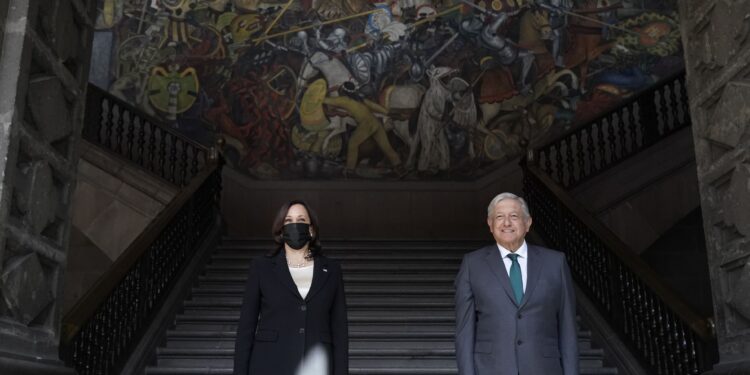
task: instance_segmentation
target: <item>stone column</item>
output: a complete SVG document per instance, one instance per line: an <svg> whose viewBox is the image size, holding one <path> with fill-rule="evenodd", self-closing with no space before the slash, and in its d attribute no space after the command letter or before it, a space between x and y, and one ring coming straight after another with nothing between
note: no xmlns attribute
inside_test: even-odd
<svg viewBox="0 0 750 375"><path fill-rule="evenodd" d="M95 0L5 0L0 3L0 142L0 367L2 374L66 374L74 372L65 368L59 359L60 317L62 274L65 267L70 219L70 197L74 187L76 174L76 145L82 124Z"/></svg>
<svg viewBox="0 0 750 375"><path fill-rule="evenodd" d="M750 2L722 0L679 0L681 24L687 70L688 92L690 99L696 157L715 313L716 331L719 347L720 361L710 374L750 374L750 68Z"/></svg>

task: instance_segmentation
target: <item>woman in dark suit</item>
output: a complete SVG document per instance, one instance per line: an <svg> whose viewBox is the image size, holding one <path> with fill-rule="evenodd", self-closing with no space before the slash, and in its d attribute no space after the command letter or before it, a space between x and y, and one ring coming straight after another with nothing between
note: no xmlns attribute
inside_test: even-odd
<svg viewBox="0 0 750 375"><path fill-rule="evenodd" d="M317 217L304 202L295 200L283 205L276 216L272 230L277 247L268 255L254 259L250 267L243 300L235 347L234 375L293 375L299 370L300 362L313 347L321 347L327 355L329 374L338 375L348 374L348 335L346 307L342 274L340 266L322 255Z"/></svg>

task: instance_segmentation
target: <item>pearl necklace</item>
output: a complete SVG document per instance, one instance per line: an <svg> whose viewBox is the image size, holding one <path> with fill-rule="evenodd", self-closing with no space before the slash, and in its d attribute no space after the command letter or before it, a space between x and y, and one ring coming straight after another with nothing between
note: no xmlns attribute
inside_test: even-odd
<svg viewBox="0 0 750 375"><path fill-rule="evenodd" d="M301 268L305 267L308 263L309 262L307 259L303 259L303 261L299 263L294 263L287 261L288 266L291 268Z"/></svg>
<svg viewBox="0 0 750 375"><path fill-rule="evenodd" d="M303 257L301 262L297 263L294 263L290 262L287 258L287 263L290 268L300 268L304 267L308 265L308 262L312 261L311 254L309 248L306 252L305 256Z"/></svg>

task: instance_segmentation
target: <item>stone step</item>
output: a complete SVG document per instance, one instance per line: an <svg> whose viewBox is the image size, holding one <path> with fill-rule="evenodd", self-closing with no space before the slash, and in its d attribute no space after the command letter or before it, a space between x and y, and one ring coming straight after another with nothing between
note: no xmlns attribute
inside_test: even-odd
<svg viewBox="0 0 750 375"><path fill-rule="evenodd" d="M450 349L454 348L454 342L452 339L448 340L437 340L421 339L417 341L397 340L390 339L386 340L375 340L371 339L359 340L350 338L349 344L350 348L357 349L382 349L386 348L413 349L419 348L436 349ZM176 349L233 349L235 341L233 339L219 340L211 340L203 339L187 340L185 339L175 340L169 339L165 348Z"/></svg>
<svg viewBox="0 0 750 375"><path fill-rule="evenodd" d="M454 348L454 332L349 332L349 344L351 348ZM166 348L234 348L236 333L232 331L219 332L199 331L168 331L166 337L167 341ZM591 349L590 337L579 337L579 350Z"/></svg>
<svg viewBox="0 0 750 375"><path fill-rule="evenodd" d="M426 285L452 285L456 275L452 273L433 275L419 275L399 274L377 273L362 273L350 274L344 273L343 278L345 284L350 284L358 285L363 283L366 285L376 285L379 283L388 283L386 284L401 283L415 286ZM199 276L199 281L201 285L244 285L247 276L243 274L231 275L209 274Z"/></svg>
<svg viewBox="0 0 750 375"><path fill-rule="evenodd" d="M455 326L453 321L437 322L425 322L413 321L407 324L399 321L395 322L353 322L349 320L349 332L368 331L395 332L449 332L453 334ZM237 321L231 322L224 321L216 322L203 320L179 320L173 330L198 331L236 331L237 327ZM190 317L185 316L185 319L189 319Z"/></svg>
<svg viewBox="0 0 750 375"><path fill-rule="evenodd" d="M403 263L391 264L387 263L347 262L342 262L341 266L344 273L351 272L368 272L372 273L381 272L394 272L417 273L423 274L426 273L451 273L455 275L459 268L459 263ZM205 268L207 274L221 274L248 273L248 264L233 263L231 264L208 264Z"/></svg>
<svg viewBox="0 0 750 375"><path fill-rule="evenodd" d="M415 330L405 330L398 326L380 326L378 330L370 330L365 327L355 325L350 327L349 334L350 340L363 340L370 339L377 340L390 339L397 340L401 339L410 340L420 339L431 340L447 339L452 341L454 338L454 330L452 326L428 326L427 329ZM218 331L210 330L193 330L185 328L168 330L166 334L166 339L197 339L218 340L225 339L234 340L236 337L236 329L232 330L222 330ZM578 334L579 341L586 341L591 339L591 332L587 330L580 330Z"/></svg>
<svg viewBox="0 0 750 375"><path fill-rule="evenodd" d="M464 253L462 252L440 252L431 256L427 259L422 252L418 253L403 251L353 252L342 252L332 253L326 253L326 256L342 263L355 262L443 262L460 263ZM250 260L255 258L265 256L261 253L256 252L224 251L219 250L211 256L211 262L218 262L222 261L233 262L237 262L245 264L249 264Z"/></svg>
<svg viewBox="0 0 750 375"><path fill-rule="evenodd" d="M379 366L447 368L455 367L455 350L451 348L442 349L420 348L371 348L363 349L349 348L349 364L356 367L375 367ZM216 367L229 367L233 366L234 348L193 349L189 348L157 348L157 365L162 366L204 366L209 363ZM603 366L603 350L599 349L579 350L579 355L581 367Z"/></svg>
<svg viewBox="0 0 750 375"><path fill-rule="evenodd" d="M350 366L348 373L352 375L458 375L456 367L446 368L412 368L390 367L354 367ZM232 375L234 370L230 367L221 368L207 367L162 367L158 368L154 367L148 367L145 374L154 375ZM613 368L587 367L582 367L579 374L586 375L614 375L618 374L617 370Z"/></svg>
<svg viewBox="0 0 750 375"><path fill-rule="evenodd" d="M410 286L393 284L391 285L375 285L355 286L345 285L345 289L347 298L351 297L375 295L387 295L396 297L415 296L448 296L452 299L456 290L452 287L436 286ZM221 297L235 296L242 297L245 287L237 285L229 285L227 286L200 286L192 289L191 294L194 297L206 297L210 296Z"/></svg>
<svg viewBox="0 0 750 375"><path fill-rule="evenodd" d="M428 314L421 310L392 310L385 313L360 312L356 311L348 313L348 321L350 324L363 323L397 323L401 324L424 323L448 323L453 324L455 320L454 314L452 310L432 312ZM186 313L184 314L178 314L176 318L177 323L188 321L195 322L226 323L237 323L239 319L239 312L213 313Z"/></svg>
<svg viewBox="0 0 750 375"><path fill-rule="evenodd" d="M408 309L427 309L431 310L438 309L454 309L454 302L452 297L432 297L410 296L405 297L385 296L377 296L363 297L347 296L347 307L349 310L364 309L376 309L380 308L385 309L399 308ZM194 297L193 299L184 302L185 309L223 309L228 308L238 310L242 305L242 298L238 297Z"/></svg>
<svg viewBox="0 0 750 375"><path fill-rule="evenodd" d="M376 348L358 348L350 347L349 352L350 359L363 359L375 357L404 358L414 358L418 357L437 358L451 357L455 356L455 350L453 347L439 348L427 348L423 347L405 348L394 348L390 347ZM157 355L162 358L175 358L179 357L186 358L190 357L212 359L232 359L234 356L234 348L157 348ZM578 351L580 359L588 364L599 361L603 358L604 353L602 349L586 349Z"/></svg>
<svg viewBox="0 0 750 375"><path fill-rule="evenodd" d="M397 251L420 252L427 251L431 254L438 252L463 252L472 251L484 246L492 242L484 239L482 240L446 240L434 241L404 240L400 241L394 240L380 240L366 241L362 240L350 241L327 240L323 241L322 246L326 255L340 251L345 252L376 251ZM278 246L270 241L246 240L241 240L225 238L218 247L218 251L225 250L256 251L264 253Z"/></svg>

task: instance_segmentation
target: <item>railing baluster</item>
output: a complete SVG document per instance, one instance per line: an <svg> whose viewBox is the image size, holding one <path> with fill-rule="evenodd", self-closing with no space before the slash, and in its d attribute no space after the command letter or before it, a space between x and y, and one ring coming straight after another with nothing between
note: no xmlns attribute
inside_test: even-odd
<svg viewBox="0 0 750 375"><path fill-rule="evenodd" d="M199 160L200 154L200 150L191 145L190 148L190 156L191 154L190 161L190 176L191 180L198 172L199 167L200 169Z"/></svg>
<svg viewBox="0 0 750 375"><path fill-rule="evenodd" d="M585 162L587 167L586 170L586 177L592 175L596 172L595 161L595 153L593 132L596 128L592 127L584 130L586 147L585 156L586 161Z"/></svg>
<svg viewBox="0 0 750 375"><path fill-rule="evenodd" d="M105 148L113 150L113 143L112 139L113 129L115 121L115 114L118 110L118 106L110 101L109 111L108 111L105 124L106 131L105 132L105 139L103 144Z"/></svg>
<svg viewBox="0 0 750 375"><path fill-rule="evenodd" d="M168 167L169 171L168 175L171 182L179 186L182 185L178 179L177 174L177 145L178 139L170 137L169 140L169 152Z"/></svg>
<svg viewBox="0 0 750 375"><path fill-rule="evenodd" d="M137 151L136 159L138 164L143 167L146 166L146 159L144 154L145 142L146 142L145 135L145 122L142 118L138 117L136 122L138 130L136 142L137 144L137 148L136 153Z"/></svg>
<svg viewBox="0 0 750 375"><path fill-rule="evenodd" d="M564 140L560 140L562 141L555 146L556 165L555 166L557 178L557 182L562 185L564 185L564 167L563 169L564 164L562 150L561 150Z"/></svg>
<svg viewBox="0 0 750 375"><path fill-rule="evenodd" d="M659 93L658 100L658 105L661 122L659 130L659 135L662 136L669 133L670 111L668 104L669 104L669 91L670 93L669 85L665 85L657 92Z"/></svg>
<svg viewBox="0 0 750 375"><path fill-rule="evenodd" d="M124 118L127 114L127 111L122 106L118 106L116 121L116 126L113 130L115 135L114 146L113 151L123 156L126 156L124 150L123 142L124 130L124 125L125 123Z"/></svg>
<svg viewBox="0 0 750 375"><path fill-rule="evenodd" d="M161 128L158 128L159 136L159 143L158 150L159 154L158 173L164 178L169 181L168 174L165 167L167 161L166 157L167 153L167 147L168 143L167 142L166 131Z"/></svg>
<svg viewBox="0 0 750 375"><path fill-rule="evenodd" d="M581 129L581 131L578 135L578 142L576 142L576 156L578 159L578 176L576 179L576 181L582 180L586 174L586 147L584 143L586 142L586 129Z"/></svg>
<svg viewBox="0 0 750 375"><path fill-rule="evenodd" d="M188 170L189 166L188 159L188 150L187 143L183 141L180 142L181 145L179 167L180 165L180 185L186 185L188 182Z"/></svg>
<svg viewBox="0 0 750 375"><path fill-rule="evenodd" d="M546 173L550 175L552 175L552 169L551 152L552 151L549 150L545 151L540 151L540 157L543 157L543 167Z"/></svg>
<svg viewBox="0 0 750 375"><path fill-rule="evenodd" d="M134 161L133 142L136 130L135 127L136 121L135 114L131 112L128 112L127 121L124 125L125 127L124 131L125 131L124 141L125 145L125 151L124 156L129 160Z"/></svg>

